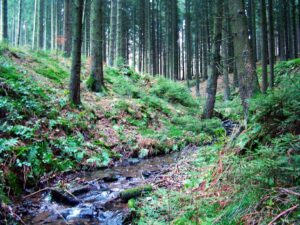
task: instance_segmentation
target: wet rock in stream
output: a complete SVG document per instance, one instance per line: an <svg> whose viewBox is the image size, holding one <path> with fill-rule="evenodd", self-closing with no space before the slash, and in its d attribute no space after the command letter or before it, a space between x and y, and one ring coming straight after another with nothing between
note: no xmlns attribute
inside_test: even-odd
<svg viewBox="0 0 300 225"><path fill-rule="evenodd" d="M109 183L119 181L117 180L121 177L117 175L112 175L110 176L104 177L102 180L105 182Z"/></svg>
<svg viewBox="0 0 300 225"><path fill-rule="evenodd" d="M70 191L72 194L72 195L77 196L85 194L91 191L92 189L93 188L89 185L87 185L82 187L76 188Z"/></svg>
<svg viewBox="0 0 300 225"><path fill-rule="evenodd" d="M77 206L80 202L80 201L70 194L66 193L63 193L57 190L53 189L50 194L52 198L52 200L60 204L62 204L68 206Z"/></svg>

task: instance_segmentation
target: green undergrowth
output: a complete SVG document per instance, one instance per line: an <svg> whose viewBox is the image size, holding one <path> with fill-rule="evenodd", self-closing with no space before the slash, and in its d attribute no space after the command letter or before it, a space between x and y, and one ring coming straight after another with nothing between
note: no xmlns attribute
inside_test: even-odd
<svg viewBox="0 0 300 225"><path fill-rule="evenodd" d="M69 104L65 82L68 75L68 62L61 62L60 56L45 52L20 49L12 49L6 46L1 46L0 69L0 200L7 203L11 199L22 195L25 188L35 188L41 176L50 176L54 173L62 171L91 169L106 166L123 157L138 157L142 158L166 153L179 150L188 144L203 145L225 135L219 120L201 120L199 107L200 103L192 97L186 87L164 79L141 75L130 68L125 66L118 68L105 67L105 91L99 94L89 92L86 87L86 82L82 82L83 86L83 96L91 96L92 100L82 97L83 105L77 109ZM82 79L86 79L86 73Z"/></svg>
<svg viewBox="0 0 300 225"><path fill-rule="evenodd" d="M235 139L230 142L219 141L208 147L201 148L193 160L189 160L189 164L180 164L176 171L183 171L177 174L184 178L179 182L183 185L180 189L168 189L162 188L157 190L153 196L143 199L136 203L135 210L138 218L135 224L174 224L178 225L193 224L220 224L224 225L253 224L268 224L276 218L275 224L298 224L300 219L299 197L300 189L300 104L300 77L298 59L293 61L281 63L276 66L276 88L265 95L256 96L250 103L250 122L247 128ZM236 105L235 99L226 106ZM228 111L240 112L236 109L228 109Z"/></svg>
<svg viewBox="0 0 300 225"><path fill-rule="evenodd" d="M67 71L63 68L60 65L57 59L53 58L53 56L51 57L46 53L41 51L38 51L34 52L29 52L29 53L28 57L32 57L32 60L37 64L31 67L36 73L49 79L56 83L61 83L69 76Z"/></svg>
<svg viewBox="0 0 300 225"><path fill-rule="evenodd" d="M140 155L139 150L143 150L151 155L155 155L169 152L173 150L178 150L188 144L202 145L211 142L217 137L223 136L225 132L222 127L220 120L207 121L201 119L200 103L192 97L188 90L185 86L163 78L156 79L146 75L142 76L127 67L115 68L111 68L107 67L105 71L105 79L107 83L109 95L117 96L118 100L113 104L111 110L105 112L105 116L116 123L118 132L123 133L121 140L126 140L131 149L137 149L136 155ZM133 138L131 133L123 132L135 126L136 132ZM137 142L136 135L142 136ZM120 120L125 122L120 124Z"/></svg>
<svg viewBox="0 0 300 225"><path fill-rule="evenodd" d="M63 101L56 98L55 91L50 88L42 88L39 86L23 73L16 70L13 65L5 64L0 65L0 83L1 87L0 96L0 153L1 157L0 164L2 168L1 175L5 185L11 188L11 195L17 195L21 194L23 184L30 186L35 185L36 179L44 175L48 172L53 172L69 170L74 168L85 160L91 160L93 154L85 150L95 147L98 154L98 161L102 162L104 150L100 149L95 146L84 146L89 137L83 137L90 127L90 123L94 117L93 112L86 110L77 112L71 108L67 111L66 106ZM66 113L61 113L64 109Z"/></svg>

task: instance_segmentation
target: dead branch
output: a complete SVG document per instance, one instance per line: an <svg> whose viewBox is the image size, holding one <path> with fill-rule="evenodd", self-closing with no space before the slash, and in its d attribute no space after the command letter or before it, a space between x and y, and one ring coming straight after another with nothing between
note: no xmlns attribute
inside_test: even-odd
<svg viewBox="0 0 300 225"><path fill-rule="evenodd" d="M41 189L35 192L25 196L22 198L25 199L31 197L41 192L45 191L52 190L52 188L47 187L42 189Z"/></svg>
<svg viewBox="0 0 300 225"><path fill-rule="evenodd" d="M289 189L282 188L281 190L285 192L286 193L294 195L300 197L300 193L295 192Z"/></svg>
<svg viewBox="0 0 300 225"><path fill-rule="evenodd" d="M286 214L291 212L295 210L298 206L299 205L296 205L282 212L275 217L268 225L271 225L275 222L280 218Z"/></svg>

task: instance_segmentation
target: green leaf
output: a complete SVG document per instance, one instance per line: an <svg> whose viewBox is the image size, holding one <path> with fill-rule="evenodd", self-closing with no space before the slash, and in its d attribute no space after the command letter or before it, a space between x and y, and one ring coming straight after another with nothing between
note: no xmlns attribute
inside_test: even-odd
<svg viewBox="0 0 300 225"><path fill-rule="evenodd" d="M14 138L10 139L4 139L0 138L0 153L3 153L1 152L5 151L12 150L10 149L18 144L18 139Z"/></svg>

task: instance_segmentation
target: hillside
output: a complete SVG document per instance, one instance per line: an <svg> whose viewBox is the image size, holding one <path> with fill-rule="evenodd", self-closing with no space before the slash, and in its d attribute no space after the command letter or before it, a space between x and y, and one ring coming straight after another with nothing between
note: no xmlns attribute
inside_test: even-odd
<svg viewBox="0 0 300 225"><path fill-rule="evenodd" d="M198 151L188 158L182 159L173 170L159 178L156 183L158 189L152 196L137 202L132 211L138 214L136 224L174 224L178 225L189 224L283 224L299 224L300 218L299 198L300 194L300 172L299 168L300 162L300 94L300 59L277 63L275 68L276 74L276 88L265 95L259 95L251 100L251 118L247 128L241 126L229 139L221 140L208 147L201 147ZM238 117L238 113L232 109L229 115Z"/></svg>
<svg viewBox="0 0 300 225"><path fill-rule="evenodd" d="M201 119L203 100L193 97L185 86L163 78L138 74L129 67L114 68L105 67L105 91L99 95L89 91L88 74L88 61L83 63L82 94L82 106L78 108L69 104L68 97L69 62L58 54L10 48L2 46L0 61L0 168L0 197L2 204L1 218L9 218L9 213L15 221L19 218L16 211L10 207L22 197L50 185L60 186L66 172L89 171L117 166L133 158L143 159L179 151L188 146L198 146L200 151L194 151L183 156L167 172L157 174L150 181L155 190L149 197L133 200L128 203L135 224L264 224L277 218L274 224L296 224L299 219L299 168L300 100L299 59L280 63L276 67L276 88L265 96L257 95L251 102L251 119L247 128L240 126L226 134L226 123L242 123L243 112L237 95L233 95L233 101L223 102L222 91L218 91L216 107L218 118L207 120Z"/></svg>
<svg viewBox="0 0 300 225"><path fill-rule="evenodd" d="M0 108L1 122L1 162L2 198L5 198L6 188L11 187L13 191L9 192L7 197L14 197L20 195L24 187L34 187L41 176L51 177L54 172L73 170L86 170L110 166L119 161L132 157L145 157L164 154L173 151L177 151L189 144L200 145L210 143L219 136L223 136L225 132L219 119L206 121L200 119L201 110L199 101L191 96L184 86L162 78L153 78L149 76L140 75L128 68L105 68L106 89L103 94L94 94L88 91L85 76L82 82L83 105L79 109L69 105L67 88L69 63L60 56L39 52L34 52L18 49L10 49L3 47L1 51L0 66L1 102Z"/></svg>

